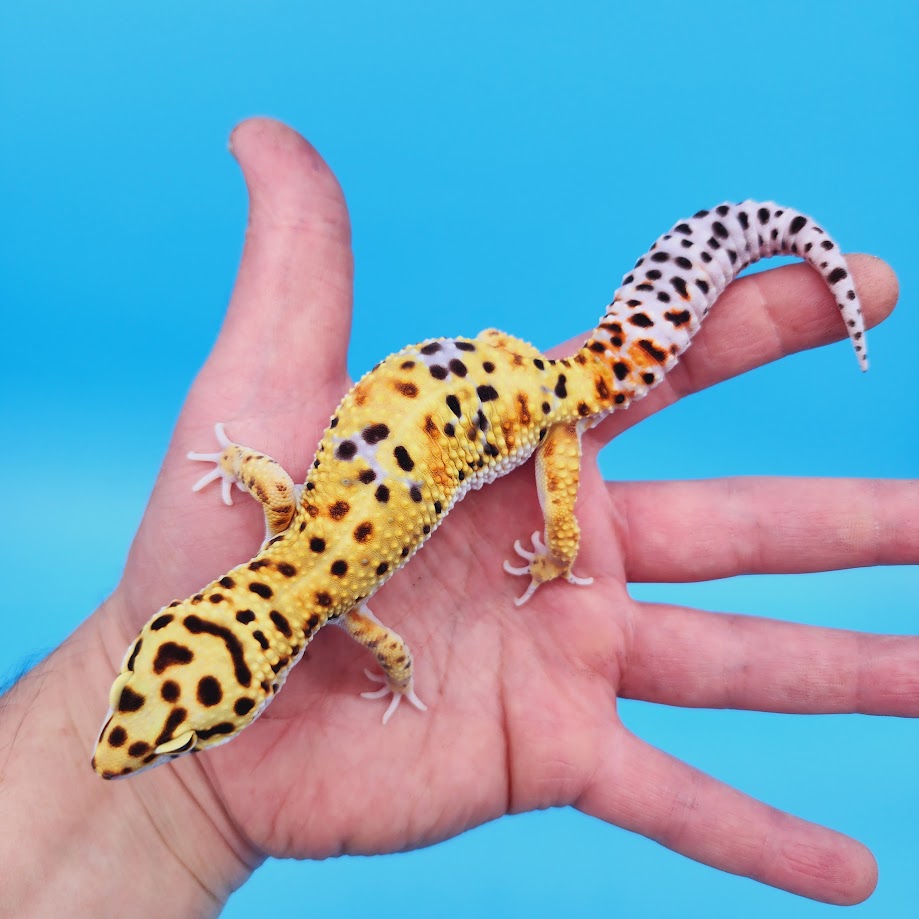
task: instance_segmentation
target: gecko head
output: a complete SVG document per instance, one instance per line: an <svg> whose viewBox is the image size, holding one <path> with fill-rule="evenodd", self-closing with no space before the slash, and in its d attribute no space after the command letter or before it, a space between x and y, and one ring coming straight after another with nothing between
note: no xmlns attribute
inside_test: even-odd
<svg viewBox="0 0 919 919"><path fill-rule="evenodd" d="M269 699L270 685L257 679L239 641L228 627L209 622L196 615L169 608L149 622L131 648L109 694L110 713L101 732L92 761L93 769L104 778L120 778L229 740L258 716Z"/></svg>

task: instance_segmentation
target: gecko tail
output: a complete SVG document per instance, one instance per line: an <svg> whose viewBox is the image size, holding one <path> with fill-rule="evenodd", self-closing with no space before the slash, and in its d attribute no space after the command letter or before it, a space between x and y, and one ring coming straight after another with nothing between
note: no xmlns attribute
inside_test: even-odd
<svg viewBox="0 0 919 919"><path fill-rule="evenodd" d="M640 398L659 381L688 345L717 298L742 270L761 259L779 255L793 255L803 258L821 275L834 296L862 371L868 369L864 322L858 296L840 247L812 218L779 204L746 200L738 204L725 203L680 222L659 238L624 278L599 325L582 349L610 360L619 404Z"/></svg>

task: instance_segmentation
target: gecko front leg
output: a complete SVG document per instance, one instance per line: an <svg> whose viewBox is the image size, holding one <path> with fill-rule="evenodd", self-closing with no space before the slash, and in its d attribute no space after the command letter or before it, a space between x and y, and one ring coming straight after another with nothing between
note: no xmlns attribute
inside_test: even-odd
<svg viewBox="0 0 919 919"><path fill-rule="evenodd" d="M519 606L526 602L541 584L563 576L570 584L589 585L594 580L573 575L571 568L578 553L580 530L574 511L579 482L581 447L577 420L551 426L536 453L537 491L545 522L545 544L537 531L532 537L533 551L525 549L519 540L515 541L514 550L529 563L524 566L515 566L505 560L503 569L513 575L531 577L527 590L514 603Z"/></svg>
<svg viewBox="0 0 919 919"><path fill-rule="evenodd" d="M228 505L232 504L231 492L234 484L241 490L246 491L260 503L265 513L267 537L275 536L287 529L295 513L299 491L291 478L279 463L267 455L232 442L226 435L223 424L215 424L215 433L222 450L214 453L189 452L187 456L190 460L216 463L215 467L195 483L192 490L199 491L211 482L220 479L223 501Z"/></svg>

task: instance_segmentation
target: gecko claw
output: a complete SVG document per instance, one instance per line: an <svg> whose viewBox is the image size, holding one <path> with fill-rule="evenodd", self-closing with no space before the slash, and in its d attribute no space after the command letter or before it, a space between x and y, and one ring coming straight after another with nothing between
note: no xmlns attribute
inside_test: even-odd
<svg viewBox="0 0 919 919"><path fill-rule="evenodd" d="M531 537L533 551L526 549L519 540L514 541L515 552L529 563L524 566L514 566L506 559L503 563L503 569L508 573L515 576L530 576L531 580L524 594L514 600L515 605L519 607L527 602L541 584L562 577L570 583L580 586L586 586L593 583L593 577L579 577L566 570L563 564L552 556L539 532L534 532Z"/></svg>
<svg viewBox="0 0 919 919"><path fill-rule="evenodd" d="M187 458L194 461L211 462L216 464L216 468L206 474L193 485L192 491L197 492L216 480L221 478L221 494L223 502L227 505L232 505L232 487L235 482L242 491L244 487L236 480L233 474L223 469L221 462L224 454L224 450L214 453L187 452ZM226 435L223 423L216 423L215 428L215 437L223 449L233 444Z"/></svg>
<svg viewBox="0 0 919 919"><path fill-rule="evenodd" d="M367 699L375 699L384 698L392 693L393 697L382 719L382 724L386 725L392 715L398 708L404 696L418 711L427 711L427 707L416 694L411 684L404 690L400 691L389 685L387 678L383 675L374 673L365 669L364 673L372 682L385 684L379 689L360 693L361 697Z"/></svg>

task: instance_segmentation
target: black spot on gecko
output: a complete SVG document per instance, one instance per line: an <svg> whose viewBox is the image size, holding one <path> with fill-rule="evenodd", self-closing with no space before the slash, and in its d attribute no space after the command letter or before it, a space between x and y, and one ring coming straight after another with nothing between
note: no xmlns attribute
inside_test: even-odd
<svg viewBox="0 0 919 919"><path fill-rule="evenodd" d="M126 741L128 736L126 730L121 726L116 726L111 731L108 738L108 745L114 748L117 748L123 745Z"/></svg>
<svg viewBox="0 0 919 919"><path fill-rule="evenodd" d="M653 281L658 280L662 277L662 272L657 269L651 269L646 272L646 276L648 279Z"/></svg>
<svg viewBox="0 0 919 919"><path fill-rule="evenodd" d="M566 377L564 374L560 374L554 389L555 395L559 398L567 398Z"/></svg>
<svg viewBox="0 0 919 919"><path fill-rule="evenodd" d="M679 224L674 227L674 231L686 235L691 235L692 231L691 226L687 223L684 222Z"/></svg>
<svg viewBox="0 0 919 919"><path fill-rule="evenodd" d="M331 518L337 521L342 519L346 516L350 509L350 506L347 501L339 500L329 507L329 514Z"/></svg>
<svg viewBox="0 0 919 919"><path fill-rule="evenodd" d="M269 617L280 633L289 638L292 634L292 630L288 620L282 614L275 610L273 610L269 613Z"/></svg>
<svg viewBox="0 0 919 919"><path fill-rule="evenodd" d="M337 457L342 460L352 460L357 451L357 446L352 440L344 440L338 446L336 452Z"/></svg>
<svg viewBox="0 0 919 919"><path fill-rule="evenodd" d="M161 687L160 693L163 700L172 703L179 699L181 692L180 686L177 682L170 680L166 680Z"/></svg>
<svg viewBox="0 0 919 919"><path fill-rule="evenodd" d="M483 448L483 452L488 456L492 457L496 457L501 453L496 445L490 443L486 443Z"/></svg>
<svg viewBox="0 0 919 919"><path fill-rule="evenodd" d="M145 703L145 697L126 686L122 691L117 708L121 712L133 712L139 710Z"/></svg>
<svg viewBox="0 0 919 919"><path fill-rule="evenodd" d="M262 559L258 559L251 562L248 566L248 570L253 571L257 571L269 565L269 561Z"/></svg>
<svg viewBox="0 0 919 919"><path fill-rule="evenodd" d="M465 377L469 371L466 366L460 359L454 359L449 362L449 368L452 373L459 377Z"/></svg>
<svg viewBox="0 0 919 919"><path fill-rule="evenodd" d="M628 317L628 322L633 325L643 328L647 328L653 326L654 322L647 314L639 312Z"/></svg>
<svg viewBox="0 0 919 919"><path fill-rule="evenodd" d="M487 418L484 414L482 410L480 409L477 414L477 424L481 431L487 431L489 426Z"/></svg>
<svg viewBox="0 0 919 919"><path fill-rule="evenodd" d="M362 484L371 484L376 478L376 472L371 469L365 469L360 472L358 477Z"/></svg>
<svg viewBox="0 0 919 919"><path fill-rule="evenodd" d="M683 300L688 299L688 291L686 282L681 276L676 276L671 279L671 284Z"/></svg>
<svg viewBox="0 0 919 919"><path fill-rule="evenodd" d="M419 504L422 500L422 494L418 486L413 485L410 490L410 496L412 501Z"/></svg>
<svg viewBox="0 0 919 919"><path fill-rule="evenodd" d="M125 669L133 671L136 658L142 646L142 639L138 639L128 660Z"/></svg>
<svg viewBox="0 0 919 919"><path fill-rule="evenodd" d="M366 542L371 536L373 532L373 526L371 522L365 521L358 525L355 529L353 533L354 538L357 542L362 543Z"/></svg>
<svg viewBox="0 0 919 919"><path fill-rule="evenodd" d="M384 484L380 484L375 491L374 496L381 503L387 503L390 496L389 488Z"/></svg>
<svg viewBox="0 0 919 919"><path fill-rule="evenodd" d="M187 717L187 712L184 708L178 707L172 710L167 718L163 728L155 742L156 747L164 743L171 739L175 730Z"/></svg>
<svg viewBox="0 0 919 919"><path fill-rule="evenodd" d="M433 354L441 350L441 345L437 342L432 342L419 349L422 354L429 355Z"/></svg>
<svg viewBox="0 0 919 919"><path fill-rule="evenodd" d="M457 417L461 417L461 407L458 399L455 395L451 394L446 397L446 404L453 414Z"/></svg>
<svg viewBox="0 0 919 919"><path fill-rule="evenodd" d="M219 593L215 593L208 596L209 601L213 604L217 604L223 601L224 599L223 595Z"/></svg>
<svg viewBox="0 0 919 919"><path fill-rule="evenodd" d="M630 369L628 364L622 361L618 361L613 364L613 370L614 374L618 380L622 381L627 378Z"/></svg>
<svg viewBox="0 0 919 919"><path fill-rule="evenodd" d="M700 279L696 279L695 283L697 287L703 294L707 294L710 290L710 286L707 281Z"/></svg>
<svg viewBox="0 0 919 919"><path fill-rule="evenodd" d="M254 630L252 633L253 636L260 645L263 650L266 650L271 646L267 638L261 630Z"/></svg>
<svg viewBox="0 0 919 919"><path fill-rule="evenodd" d="M496 400L498 398L498 394L494 387L487 385L481 385L476 388L476 390L478 397L481 402L487 402Z"/></svg>
<svg viewBox="0 0 919 919"><path fill-rule="evenodd" d="M144 756L151 749L148 743L144 741L135 741L128 749L128 755L134 758L138 758Z"/></svg>
<svg viewBox="0 0 919 919"><path fill-rule="evenodd" d="M411 369L415 366L415 362L412 360L406 360L400 365L400 369L407 370Z"/></svg>
<svg viewBox="0 0 919 919"><path fill-rule="evenodd" d="M434 501L433 505L435 513L439 515L442 510L442 506L440 501Z"/></svg>
<svg viewBox="0 0 919 919"><path fill-rule="evenodd" d="M680 312L669 311L664 314L666 319L672 323L675 327L679 327L689 322L691 318L691 314L687 309Z"/></svg>
<svg viewBox="0 0 919 919"><path fill-rule="evenodd" d="M399 445L394 450L394 456L399 466L402 470L407 472L412 470L415 464L408 451L403 445Z"/></svg>
<svg viewBox="0 0 919 919"><path fill-rule="evenodd" d="M241 697L234 704L234 711L237 716L243 716L249 713L255 706L255 702L251 698Z"/></svg>
<svg viewBox="0 0 919 919"><path fill-rule="evenodd" d="M377 576L381 576L387 572L389 567L387 562L382 562L377 566L376 571Z"/></svg>
<svg viewBox="0 0 919 919"><path fill-rule="evenodd" d="M543 370L545 369L545 363L542 359L534 358L533 363L538 369Z"/></svg>
<svg viewBox="0 0 919 919"><path fill-rule="evenodd" d="M476 350L475 346L473 343L466 341L458 341L454 342L456 349L464 351L471 352Z"/></svg>
<svg viewBox="0 0 919 919"><path fill-rule="evenodd" d="M846 269L842 267L836 267L827 277L827 279L830 284L835 284L848 277L848 273Z"/></svg>
<svg viewBox="0 0 919 919"><path fill-rule="evenodd" d="M337 577L344 577L349 569L346 561L339 559L332 563L330 570L331 574Z"/></svg>
<svg viewBox="0 0 919 919"><path fill-rule="evenodd" d="M232 733L235 729L234 725L229 722L222 722L209 729L204 729L196 731L198 738L204 740L213 736Z"/></svg>
<svg viewBox="0 0 919 919"><path fill-rule="evenodd" d="M198 683L197 690L197 699L204 707L212 707L220 703L223 697L222 689L219 682L215 677L209 675L201 678Z"/></svg>
<svg viewBox="0 0 919 919"><path fill-rule="evenodd" d="M235 587L235 583L233 579L229 576L225 576L219 580L219 584L226 589L232 589Z"/></svg>
<svg viewBox="0 0 919 919"><path fill-rule="evenodd" d="M491 373L495 371L495 366L492 362L488 361L484 361L482 366L486 373Z"/></svg>
<svg viewBox="0 0 919 919"><path fill-rule="evenodd" d="M244 658L242 646L238 639L231 630L226 627L202 619L195 615L190 615L184 618L185 628L193 634L207 633L223 640L234 664L234 671L237 681L242 685L246 686L250 685L252 676Z"/></svg>
<svg viewBox="0 0 919 919"><path fill-rule="evenodd" d="M407 398L416 398L418 394L418 388L414 383L403 381L396 381L394 385L397 391Z"/></svg>
<svg viewBox="0 0 919 919"><path fill-rule="evenodd" d="M184 665L190 663L194 657L192 650L185 646L172 642L165 642L158 650L153 664L154 672L159 675L171 666Z"/></svg>
<svg viewBox="0 0 919 919"><path fill-rule="evenodd" d="M798 215L790 222L789 229L791 233L797 233L807 224L807 220L803 215Z"/></svg>
<svg viewBox="0 0 919 919"><path fill-rule="evenodd" d="M452 437L455 435L455 427L452 423L448 423L444 425L444 432L447 436Z"/></svg>
<svg viewBox="0 0 919 919"><path fill-rule="evenodd" d="M663 364L667 358L667 353L661 350L652 342L648 340L641 340L637 343L642 349L648 355L659 363Z"/></svg>
<svg viewBox="0 0 919 919"><path fill-rule="evenodd" d="M724 224L719 221L715 221L712 225L712 230L716 236L722 239L728 238L729 234Z"/></svg>
<svg viewBox="0 0 919 919"><path fill-rule="evenodd" d="M387 438L390 434L390 430L386 424L382 423L376 423L369 426L363 430L362 435L365 442L369 444L375 444Z"/></svg>
<svg viewBox="0 0 919 919"><path fill-rule="evenodd" d="M650 257L651 261L661 263L669 261L670 257L669 253L662 251L657 251L652 253Z"/></svg>
<svg viewBox="0 0 919 919"><path fill-rule="evenodd" d="M279 562L276 567L279 573L286 577L291 577L295 576L297 572L295 566L286 562Z"/></svg>
<svg viewBox="0 0 919 919"><path fill-rule="evenodd" d="M310 549L315 553L321 553L325 551L326 545L324 538L314 537L310 541Z"/></svg>
<svg viewBox="0 0 919 919"><path fill-rule="evenodd" d="M328 593L324 592L318 592L316 595L316 601L318 605L324 607L328 607L332 605L332 598Z"/></svg>
<svg viewBox="0 0 919 919"><path fill-rule="evenodd" d="M446 368L440 365L433 365L428 368L431 376L438 380L444 380L448 376L448 372Z"/></svg>
<svg viewBox="0 0 919 919"><path fill-rule="evenodd" d="M249 591L265 599L270 599L273 595L272 589L267 585L260 582L253 582L248 585Z"/></svg>

